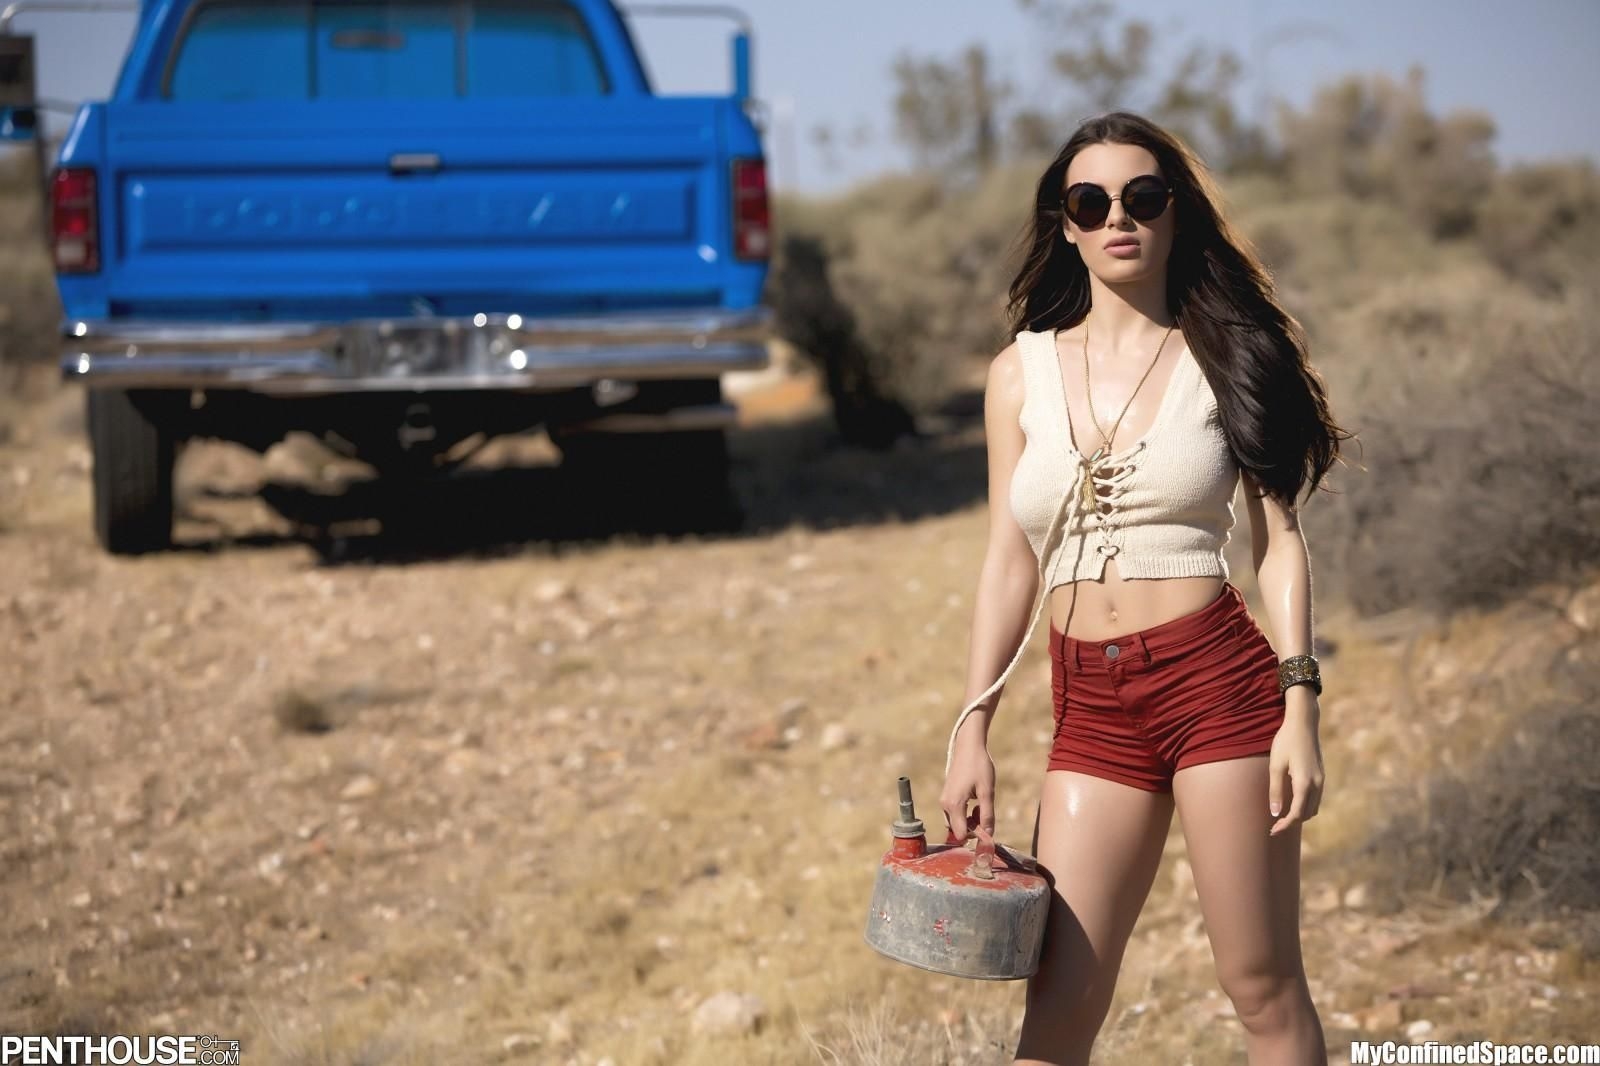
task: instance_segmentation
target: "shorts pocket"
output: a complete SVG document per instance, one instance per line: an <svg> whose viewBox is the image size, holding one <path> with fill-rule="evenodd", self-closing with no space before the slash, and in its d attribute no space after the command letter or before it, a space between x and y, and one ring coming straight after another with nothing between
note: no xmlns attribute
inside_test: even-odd
<svg viewBox="0 0 1600 1066"><path fill-rule="evenodd" d="M1207 643L1204 654L1182 665L1174 676L1169 700L1183 702L1206 714L1226 719L1249 718L1271 705L1276 689L1275 658L1263 633L1246 616L1229 619Z"/></svg>
<svg viewBox="0 0 1600 1066"><path fill-rule="evenodd" d="M1252 618L1245 618L1240 624L1239 656L1242 667L1245 692L1240 694L1242 702L1247 705L1279 711L1284 707L1284 698L1278 684L1278 658L1266 634Z"/></svg>

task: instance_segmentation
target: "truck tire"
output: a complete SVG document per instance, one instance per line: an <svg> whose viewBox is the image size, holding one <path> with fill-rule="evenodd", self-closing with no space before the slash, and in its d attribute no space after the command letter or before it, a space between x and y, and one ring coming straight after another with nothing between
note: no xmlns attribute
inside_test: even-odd
<svg viewBox="0 0 1600 1066"><path fill-rule="evenodd" d="M126 555L165 550L170 547L173 521L173 474L175 462L175 436L170 426L162 426L160 394L143 394L126 390L93 388L86 391L87 423L93 461L93 498L95 531L98 542L109 553Z"/></svg>
<svg viewBox="0 0 1600 1066"><path fill-rule="evenodd" d="M563 464L573 478L573 488L592 513L642 518L647 524L674 532L736 530L745 519L730 480L731 463L726 430L706 430L576 435L562 438Z"/></svg>

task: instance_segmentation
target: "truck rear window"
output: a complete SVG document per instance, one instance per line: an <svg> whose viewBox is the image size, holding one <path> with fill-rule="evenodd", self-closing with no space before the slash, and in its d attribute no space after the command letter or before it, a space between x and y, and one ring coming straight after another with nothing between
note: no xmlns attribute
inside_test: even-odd
<svg viewBox="0 0 1600 1066"><path fill-rule="evenodd" d="M204 0L191 9L168 62L161 94L172 100L226 101L603 95L609 90L600 59L582 15L563 0L316 0L284 3L271 0Z"/></svg>

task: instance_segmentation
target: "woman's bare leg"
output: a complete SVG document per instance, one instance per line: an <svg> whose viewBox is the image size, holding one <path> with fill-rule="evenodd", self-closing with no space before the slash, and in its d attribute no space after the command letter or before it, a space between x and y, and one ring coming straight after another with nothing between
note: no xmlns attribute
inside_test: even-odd
<svg viewBox="0 0 1600 1066"><path fill-rule="evenodd" d="M1175 774L1174 794L1219 982L1245 1027L1249 1066L1327 1066L1325 1038L1307 986L1301 952L1299 922L1301 825L1269 838L1267 756L1261 756L1192 765Z"/></svg>
<svg viewBox="0 0 1600 1066"><path fill-rule="evenodd" d="M1157 872L1174 808L1173 794L1146 791L1109 780L1070 771L1051 771L1044 773L1035 854L1055 880L1039 972L1028 981L1025 1013L1015 1062L1040 1066L1084 1066L1108 1011L1125 947Z"/></svg>

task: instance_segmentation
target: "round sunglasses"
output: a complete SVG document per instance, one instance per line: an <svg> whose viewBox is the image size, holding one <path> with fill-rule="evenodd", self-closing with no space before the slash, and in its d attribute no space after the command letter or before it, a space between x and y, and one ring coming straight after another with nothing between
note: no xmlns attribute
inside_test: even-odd
<svg viewBox="0 0 1600 1066"><path fill-rule="evenodd" d="M1126 183L1118 196L1113 197L1100 185L1087 182L1076 183L1068 188L1060 202L1061 208L1069 219L1080 228L1091 229L1103 224L1108 216L1112 199L1120 199L1128 216L1141 223L1149 223L1160 217L1165 211L1172 198L1172 189L1159 177L1147 174L1136 177Z"/></svg>

